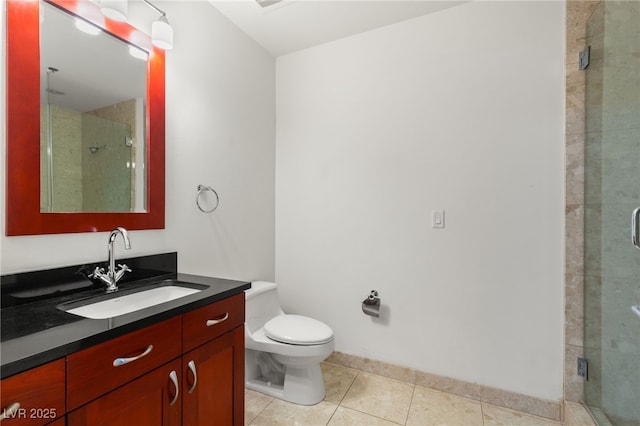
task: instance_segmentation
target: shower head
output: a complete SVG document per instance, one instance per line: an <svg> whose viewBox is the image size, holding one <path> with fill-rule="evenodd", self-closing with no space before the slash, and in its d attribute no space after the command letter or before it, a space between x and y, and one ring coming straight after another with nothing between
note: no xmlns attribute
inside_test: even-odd
<svg viewBox="0 0 640 426"><path fill-rule="evenodd" d="M50 80L49 82L50 75L59 71L60 70L54 67L48 67L47 76L47 85L46 92L50 94L57 95L65 95L65 93L61 91L54 89L50 88Z"/></svg>
<svg viewBox="0 0 640 426"><path fill-rule="evenodd" d="M100 150L106 150L107 148L106 144L104 144L100 146L91 146L88 148L91 153L91 154L95 154Z"/></svg>

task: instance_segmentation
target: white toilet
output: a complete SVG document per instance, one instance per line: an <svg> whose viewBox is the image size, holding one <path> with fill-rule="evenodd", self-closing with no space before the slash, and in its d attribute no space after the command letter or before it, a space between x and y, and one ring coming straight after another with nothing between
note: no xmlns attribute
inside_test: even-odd
<svg viewBox="0 0 640 426"><path fill-rule="evenodd" d="M292 403L307 405L317 404L325 398L325 386L320 367L320 363L332 353L335 346L333 332L329 326L315 319L298 315L286 315L280 307L277 291L277 284L259 281L252 283L252 288L245 291L246 305L245 336L245 375L246 387Z"/></svg>

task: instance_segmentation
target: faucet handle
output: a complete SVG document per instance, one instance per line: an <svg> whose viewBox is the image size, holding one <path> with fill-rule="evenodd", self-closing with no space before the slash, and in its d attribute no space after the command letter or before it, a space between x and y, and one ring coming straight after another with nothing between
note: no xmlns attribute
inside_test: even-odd
<svg viewBox="0 0 640 426"><path fill-rule="evenodd" d="M132 272L132 270L125 264L118 264L119 271L115 272L115 280L116 282L120 280L125 273L126 272Z"/></svg>
<svg viewBox="0 0 640 426"><path fill-rule="evenodd" d="M131 272L133 271L125 264L118 264L118 266L122 271Z"/></svg>
<svg viewBox="0 0 640 426"><path fill-rule="evenodd" d="M96 266L93 272L87 275L88 279L89 278L99 279L102 276L104 275L104 268L97 266Z"/></svg>
<svg viewBox="0 0 640 426"><path fill-rule="evenodd" d="M110 280L108 274L105 273L104 268L97 266L96 267L93 272L87 276L92 279L97 279L101 281L103 283L107 285L110 285Z"/></svg>

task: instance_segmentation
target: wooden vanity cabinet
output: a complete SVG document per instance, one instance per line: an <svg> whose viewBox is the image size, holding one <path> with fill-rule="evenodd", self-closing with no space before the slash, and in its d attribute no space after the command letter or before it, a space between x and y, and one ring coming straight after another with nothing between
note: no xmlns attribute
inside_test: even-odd
<svg viewBox="0 0 640 426"><path fill-rule="evenodd" d="M231 297L70 355L67 362L67 426L111 425L160 426L168 425L203 426L244 425L244 292ZM114 366L114 359L131 358L126 364Z"/></svg>
<svg viewBox="0 0 640 426"><path fill-rule="evenodd" d="M2 424L20 426L38 426L52 423L58 418L64 425L65 403L65 359L60 359L4 379L0 384L0 401L3 417Z"/></svg>

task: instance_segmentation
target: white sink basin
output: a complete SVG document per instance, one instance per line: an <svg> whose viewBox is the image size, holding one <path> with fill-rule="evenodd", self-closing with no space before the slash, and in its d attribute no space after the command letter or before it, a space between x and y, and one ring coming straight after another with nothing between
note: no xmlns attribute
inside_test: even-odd
<svg viewBox="0 0 640 426"><path fill-rule="evenodd" d="M104 319L119 316L163 303L193 294L202 290L179 286L169 285L154 288L147 290L116 297L70 309L60 308L67 312L87 318L94 319Z"/></svg>

